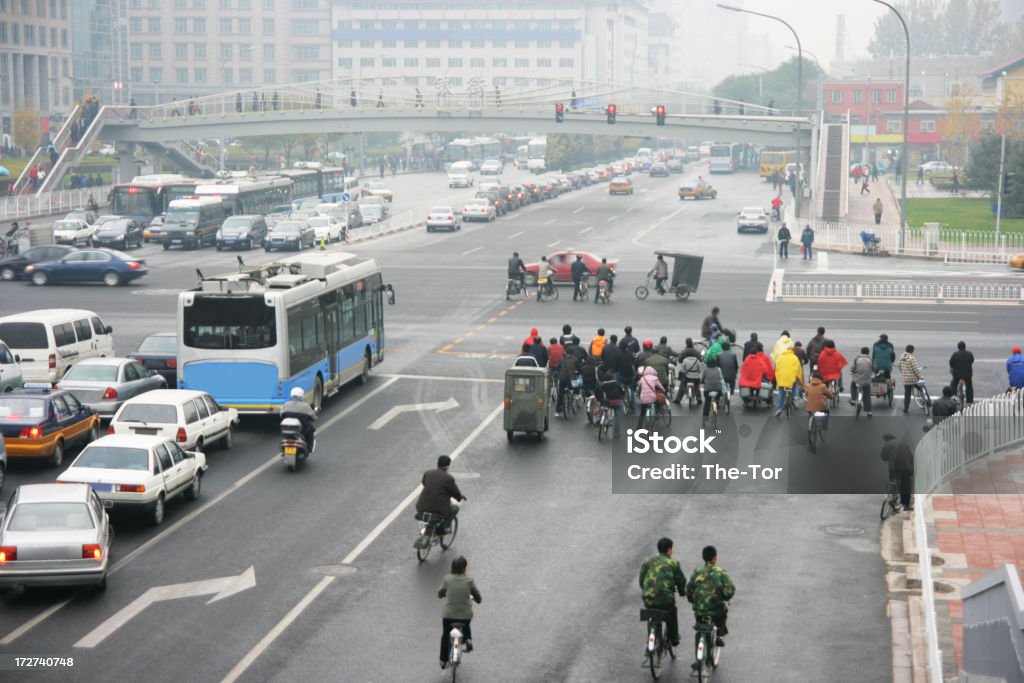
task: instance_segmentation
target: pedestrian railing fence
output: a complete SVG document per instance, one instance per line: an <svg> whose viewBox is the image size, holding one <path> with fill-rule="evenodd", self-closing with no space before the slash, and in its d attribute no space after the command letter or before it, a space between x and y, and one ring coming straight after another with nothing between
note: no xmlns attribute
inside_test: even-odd
<svg viewBox="0 0 1024 683"><path fill-rule="evenodd" d="M877 280L854 281L836 280L783 279L780 287L776 287L776 301L788 298L814 298L867 300L871 299L882 300L977 301L986 301L1010 303L1024 303L1024 283L972 281L933 281Z"/></svg>

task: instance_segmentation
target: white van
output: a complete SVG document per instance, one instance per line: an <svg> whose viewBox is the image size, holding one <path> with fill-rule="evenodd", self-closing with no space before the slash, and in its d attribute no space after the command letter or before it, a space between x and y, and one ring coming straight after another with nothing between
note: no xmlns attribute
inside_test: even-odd
<svg viewBox="0 0 1024 683"><path fill-rule="evenodd" d="M19 355L21 371L25 382L39 382L56 383L70 367L82 359L114 355L113 329L104 323L96 313L82 309L45 309L7 316L0 318L0 337L10 348L11 352Z"/></svg>
<svg viewBox="0 0 1024 683"><path fill-rule="evenodd" d="M0 392L8 392L16 388L23 386L23 379L19 364L19 357L12 353L7 345L0 339Z"/></svg>

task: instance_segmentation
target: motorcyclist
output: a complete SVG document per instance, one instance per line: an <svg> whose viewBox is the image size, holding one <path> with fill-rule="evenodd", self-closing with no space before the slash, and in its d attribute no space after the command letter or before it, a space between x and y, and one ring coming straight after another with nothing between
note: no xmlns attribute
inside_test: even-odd
<svg viewBox="0 0 1024 683"><path fill-rule="evenodd" d="M1021 353L1021 347L1015 346L1012 350L1012 354L1008 359L1006 363L1006 369L1008 377L1008 385L1011 390L1015 389L1019 390L1024 388L1024 358Z"/></svg>
<svg viewBox="0 0 1024 683"><path fill-rule="evenodd" d="M655 280L655 287L657 292L663 296L666 292L663 285L668 278L668 269L667 264L662 254L658 254L654 266L647 275L649 277L653 276Z"/></svg>
<svg viewBox="0 0 1024 683"><path fill-rule="evenodd" d="M538 273L537 302L541 301L541 295L543 291L553 295L554 287L554 283L553 279L555 270L548 260L546 256L542 256L538 269ZM541 283L541 280L546 280L546 283Z"/></svg>
<svg viewBox="0 0 1024 683"><path fill-rule="evenodd" d="M518 252L514 252L507 265L508 277L510 279L518 281L520 290L524 289L525 285L525 279L526 267Z"/></svg>
<svg viewBox="0 0 1024 683"><path fill-rule="evenodd" d="M890 378L893 365L896 359L894 347L889 341L887 334L882 333L873 346L871 356L875 366L879 372L883 373L886 378Z"/></svg>
<svg viewBox="0 0 1024 683"><path fill-rule="evenodd" d="M316 414L312 407L305 401L305 393L301 387L293 387L290 392L290 399L282 405L280 413L282 420L290 418L297 419L301 425L301 435L307 447L308 453L312 454L315 447L315 426Z"/></svg>
<svg viewBox="0 0 1024 683"><path fill-rule="evenodd" d="M607 258L602 258L601 264L596 271L596 278L599 284L603 279L607 284L609 294L613 293L614 289L613 283L615 275L612 267L607 262ZM597 303L597 299L595 296L595 303Z"/></svg>
<svg viewBox="0 0 1024 683"><path fill-rule="evenodd" d="M447 532L448 522L458 514L459 505L450 501L463 501L467 499L459 489L454 478L448 471L452 461L448 455L442 455L437 459L437 468L425 471L421 479L422 490L416 502L417 519L421 518L423 513L430 513L444 518L443 527L439 532L443 534Z"/></svg>

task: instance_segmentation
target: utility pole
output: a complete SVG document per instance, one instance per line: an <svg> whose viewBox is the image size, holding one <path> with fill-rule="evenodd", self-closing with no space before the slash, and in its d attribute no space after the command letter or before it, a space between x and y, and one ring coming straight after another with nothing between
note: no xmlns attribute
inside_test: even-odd
<svg viewBox="0 0 1024 683"><path fill-rule="evenodd" d="M1006 135L1004 131L1001 137L1001 150L998 181L997 204L995 227L995 234L997 245L1000 239L1000 234L1003 198L1005 170L1005 159Z"/></svg>

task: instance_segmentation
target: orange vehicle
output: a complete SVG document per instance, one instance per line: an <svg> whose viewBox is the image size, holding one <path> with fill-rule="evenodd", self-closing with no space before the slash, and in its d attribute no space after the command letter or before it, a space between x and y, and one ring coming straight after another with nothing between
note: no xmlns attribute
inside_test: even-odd
<svg viewBox="0 0 1024 683"><path fill-rule="evenodd" d="M1024 253L1022 253L1010 258L1009 263L1010 267L1013 268L1024 270Z"/></svg>
<svg viewBox="0 0 1024 683"><path fill-rule="evenodd" d="M699 181L685 182L678 189L678 195L681 200L688 198L698 200L706 198L715 199L717 196L717 192L709 183Z"/></svg>
<svg viewBox="0 0 1024 683"><path fill-rule="evenodd" d="M632 183L626 176L614 176L609 183L609 194L627 194L632 195L634 191Z"/></svg>
<svg viewBox="0 0 1024 683"><path fill-rule="evenodd" d="M68 448L89 443L99 438L99 416L92 410L80 402L68 391L50 390L48 385L35 385L30 383L24 388L0 395L0 429L9 458L47 459L52 466L60 466Z"/></svg>

